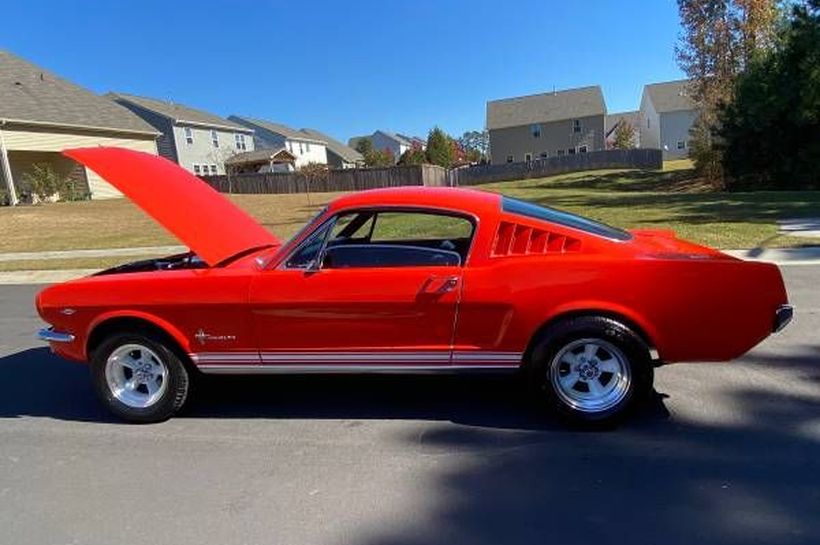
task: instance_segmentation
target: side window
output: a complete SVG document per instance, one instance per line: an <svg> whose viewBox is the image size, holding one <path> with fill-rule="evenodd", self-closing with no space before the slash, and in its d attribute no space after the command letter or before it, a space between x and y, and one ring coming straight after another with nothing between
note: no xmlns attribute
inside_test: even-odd
<svg viewBox="0 0 820 545"><path fill-rule="evenodd" d="M473 233L473 223L465 217L418 211L376 211L368 210L340 216L336 221L329 238L326 249L322 257L322 268L408 267L413 266L458 266L466 259Z"/></svg>
<svg viewBox="0 0 820 545"><path fill-rule="evenodd" d="M375 217L376 221L371 238L371 242L405 241L418 240L448 240L469 238L472 233L472 223L463 217L435 214L412 212L381 212Z"/></svg>

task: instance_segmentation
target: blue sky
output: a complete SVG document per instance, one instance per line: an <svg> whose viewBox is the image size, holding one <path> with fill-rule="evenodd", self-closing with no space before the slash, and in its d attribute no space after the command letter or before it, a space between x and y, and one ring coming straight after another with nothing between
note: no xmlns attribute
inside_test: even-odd
<svg viewBox="0 0 820 545"><path fill-rule="evenodd" d="M679 29L675 0L474 1L458 2L445 0L310 2L201 0L196 2L163 0L105 2L28 0L4 3L0 47L26 58L66 78L101 93L113 90L172 100L226 116L233 113L270 119L296 127L314 127L342 139L378 128L423 136L434 123L454 135L484 126L486 100L594 84L602 85L609 112L637 109L643 83L682 78L673 57Z"/></svg>

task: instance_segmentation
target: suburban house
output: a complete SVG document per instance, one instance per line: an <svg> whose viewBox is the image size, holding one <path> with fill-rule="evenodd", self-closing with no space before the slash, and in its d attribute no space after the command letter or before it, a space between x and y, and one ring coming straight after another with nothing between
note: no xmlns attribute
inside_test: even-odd
<svg viewBox="0 0 820 545"><path fill-rule="evenodd" d="M310 163L328 165L328 155L325 141L281 124L274 123L269 121L232 115L228 119L254 131L255 146L259 149L276 149L285 148L296 157L294 168L298 169Z"/></svg>
<svg viewBox="0 0 820 545"><path fill-rule="evenodd" d="M491 101L487 103L487 126L489 137L491 163L495 164L525 161L605 149L604 136L606 107L600 86L587 87Z"/></svg>
<svg viewBox="0 0 820 545"><path fill-rule="evenodd" d="M419 138L406 136L381 130L376 130L373 134L349 138L349 146L355 148L361 140L369 140L374 150L383 151L387 151L393 156L394 161L398 161L403 153L415 146L425 149L427 143Z"/></svg>
<svg viewBox="0 0 820 545"><path fill-rule="evenodd" d="M606 149L614 149L616 132L619 126L626 124L632 127L633 133L631 145L634 149L641 147L640 134L640 111L629 111L612 114L608 114L605 119L605 137Z"/></svg>
<svg viewBox="0 0 820 545"><path fill-rule="evenodd" d="M642 147L662 149L664 159L672 159L686 157L689 153L690 130L698 114L694 103L688 93L688 79L668 82L644 85L640 108L641 119L640 138Z"/></svg>
<svg viewBox="0 0 820 545"><path fill-rule="evenodd" d="M157 144L159 154L197 175L210 175L225 174L225 161L237 153L254 150L253 131L247 128L210 113L172 102L114 92L110 92L107 97L136 114L157 130L160 134Z"/></svg>
<svg viewBox="0 0 820 545"><path fill-rule="evenodd" d="M259 149L252 151L238 153L225 161L226 170L228 174L263 173L280 172L287 172L295 170L295 166L296 156L283 147L276 149Z"/></svg>
<svg viewBox="0 0 820 545"><path fill-rule="evenodd" d="M300 131L312 138L325 142L327 154L327 162L330 167L340 169L356 168L364 165L364 159L361 153L339 141L319 131L312 129L303 128Z"/></svg>
<svg viewBox="0 0 820 545"><path fill-rule="evenodd" d="M156 154L158 131L126 109L112 102L5 51L0 51L0 189L6 192L8 201L15 205L24 191L23 180L35 165L48 165L59 175L74 182L81 193L90 193L92 199L120 197L121 193L104 181L92 171L61 155L60 151L71 148L95 146L117 146Z"/></svg>

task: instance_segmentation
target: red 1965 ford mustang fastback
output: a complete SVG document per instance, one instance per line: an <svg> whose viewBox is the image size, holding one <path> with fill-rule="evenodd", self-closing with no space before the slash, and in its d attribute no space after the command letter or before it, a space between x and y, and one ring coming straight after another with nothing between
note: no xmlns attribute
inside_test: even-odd
<svg viewBox="0 0 820 545"><path fill-rule="evenodd" d="M520 372L540 398L573 423L611 423L631 410L652 390L653 368L665 362L730 360L739 356L788 323L792 315L780 272L775 265L743 261L675 237L668 231L625 231L558 210L486 192L451 188L408 187L355 192L334 200L284 245L244 212L200 180L165 159L119 148L67 150L66 154L109 181L190 248L190 253L127 264L84 278L46 288L37 296L36 307L49 326L38 334L62 357L89 363L95 389L111 411L129 421L150 422L169 418L185 404L190 381L198 374Z"/></svg>

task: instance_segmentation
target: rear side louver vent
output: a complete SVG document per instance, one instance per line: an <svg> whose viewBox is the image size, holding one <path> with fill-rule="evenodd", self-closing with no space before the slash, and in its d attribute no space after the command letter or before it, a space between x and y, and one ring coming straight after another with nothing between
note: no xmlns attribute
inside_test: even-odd
<svg viewBox="0 0 820 545"><path fill-rule="evenodd" d="M581 245L580 240L560 234L551 232L523 225L502 221L499 225L493 245L491 255L496 256L521 255L576 252L580 250Z"/></svg>

